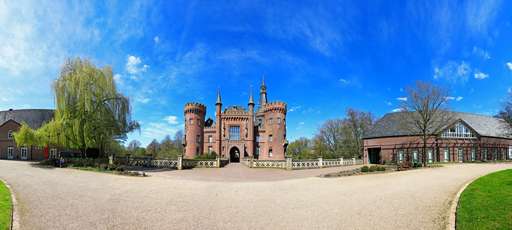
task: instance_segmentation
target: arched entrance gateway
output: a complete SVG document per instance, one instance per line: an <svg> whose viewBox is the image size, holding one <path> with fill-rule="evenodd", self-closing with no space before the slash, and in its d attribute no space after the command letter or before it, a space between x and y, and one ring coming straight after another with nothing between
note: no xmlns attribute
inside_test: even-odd
<svg viewBox="0 0 512 230"><path fill-rule="evenodd" d="M232 147L230 151L230 162L235 163L239 163L240 161L240 150L236 147Z"/></svg>

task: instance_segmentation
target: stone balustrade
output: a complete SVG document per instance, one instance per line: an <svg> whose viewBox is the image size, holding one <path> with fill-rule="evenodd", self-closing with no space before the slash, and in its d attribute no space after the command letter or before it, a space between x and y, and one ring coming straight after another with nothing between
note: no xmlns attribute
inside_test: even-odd
<svg viewBox="0 0 512 230"><path fill-rule="evenodd" d="M286 157L286 160L257 160L251 156L249 157L242 158L242 164L252 168L281 168L289 170L298 169L309 169L313 168L334 167L344 166L355 165L363 164L363 160L354 158L345 160L343 158L337 159L324 159L320 156L316 159L310 159L292 160L291 157Z"/></svg>
<svg viewBox="0 0 512 230"><path fill-rule="evenodd" d="M178 170L191 168L198 167L208 168L223 167L229 163L229 159L225 157L218 157L215 159L184 159L182 155L178 155L178 159L170 158L152 158L151 154L148 154L146 158L131 157L128 153L126 158L115 157L114 163L119 164L130 166L155 167L160 167L167 168L178 169Z"/></svg>

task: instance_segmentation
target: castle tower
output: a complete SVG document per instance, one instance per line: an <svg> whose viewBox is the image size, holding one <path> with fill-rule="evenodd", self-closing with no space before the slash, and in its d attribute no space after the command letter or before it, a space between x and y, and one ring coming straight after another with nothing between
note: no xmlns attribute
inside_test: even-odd
<svg viewBox="0 0 512 230"><path fill-rule="evenodd" d="M256 112L256 121L257 121L261 120L263 123L264 119L264 114L263 109L264 111L264 106L267 102L267 95L265 83L264 79L264 75L263 78L262 85L260 88L260 96L258 105L258 109Z"/></svg>
<svg viewBox="0 0 512 230"><path fill-rule="evenodd" d="M265 154L259 159L285 159L286 148L288 144L286 140L286 119L287 107L286 103L279 101L273 101L264 105L263 109L265 121L265 140L267 140L266 148L264 152Z"/></svg>
<svg viewBox="0 0 512 230"><path fill-rule="evenodd" d="M184 105L185 125L185 138L186 144L184 148L184 154L186 158L191 158L204 153L204 124L206 112L206 106L200 103L196 102L191 102Z"/></svg>
<svg viewBox="0 0 512 230"><path fill-rule="evenodd" d="M249 102L248 104L249 110L248 129L247 142L246 140L247 146L247 150L250 156L254 156L255 147L254 146L254 108L255 104L253 98L252 88L251 86L251 90Z"/></svg>
<svg viewBox="0 0 512 230"><path fill-rule="evenodd" d="M225 156L225 153L222 152L222 135L221 137L222 129L222 123L221 114L222 104L221 100L220 89L219 88L217 101L215 105L216 105L216 146L215 150L218 156Z"/></svg>

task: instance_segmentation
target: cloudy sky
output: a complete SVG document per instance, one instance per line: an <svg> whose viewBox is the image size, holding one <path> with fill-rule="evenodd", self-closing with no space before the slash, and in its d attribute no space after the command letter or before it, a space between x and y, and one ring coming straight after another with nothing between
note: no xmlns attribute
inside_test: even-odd
<svg viewBox="0 0 512 230"><path fill-rule="evenodd" d="M177 130L184 128L183 105L188 102L201 102L207 106L207 116L214 117L216 96L220 86L224 107L231 105L247 106L251 85L257 101L263 74L266 82L269 101L279 100L288 103L288 138L292 141L301 137L312 137L318 125L328 119L343 118L345 109L351 107L372 112L379 116L394 111L401 100L405 100L405 88L416 80L430 79L433 83L449 85L452 90L452 104L455 110L486 115L495 115L512 84L512 1L370 1L269 1L118 1L97 2L83 1L0 1L0 110L15 109L54 109L50 85L51 80L57 78L60 66L67 56L74 58L81 55L93 57L99 64L107 64L113 67L119 91L133 98L133 118L141 122L141 134L136 133L129 135L129 140L136 139L147 145L153 139L162 140L168 133L172 137Z"/></svg>

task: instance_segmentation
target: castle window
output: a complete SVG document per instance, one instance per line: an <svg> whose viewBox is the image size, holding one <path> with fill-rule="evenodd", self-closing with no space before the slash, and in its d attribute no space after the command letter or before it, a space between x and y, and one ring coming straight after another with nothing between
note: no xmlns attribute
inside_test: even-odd
<svg viewBox="0 0 512 230"><path fill-rule="evenodd" d="M8 132L8 139L13 139L13 132L14 131L10 130Z"/></svg>
<svg viewBox="0 0 512 230"><path fill-rule="evenodd" d="M230 140L240 140L240 126L230 126Z"/></svg>
<svg viewBox="0 0 512 230"><path fill-rule="evenodd" d="M270 124L272 124L272 119L270 119Z"/></svg>
<svg viewBox="0 0 512 230"><path fill-rule="evenodd" d="M200 124L200 120L198 118L197 123L199 126Z"/></svg>
<svg viewBox="0 0 512 230"><path fill-rule="evenodd" d="M200 150L198 146L196 149L196 156L199 156L200 152Z"/></svg>
<svg viewBox="0 0 512 230"><path fill-rule="evenodd" d="M277 118L277 124L280 124L280 118Z"/></svg>
<svg viewBox="0 0 512 230"><path fill-rule="evenodd" d="M273 138L273 136L271 135L269 135L269 142L272 142Z"/></svg>
<svg viewBox="0 0 512 230"><path fill-rule="evenodd" d="M269 157L272 157L272 148L270 148L269 151Z"/></svg>
<svg viewBox="0 0 512 230"><path fill-rule="evenodd" d="M256 142L260 142L260 136L256 136Z"/></svg>
<svg viewBox="0 0 512 230"><path fill-rule="evenodd" d="M193 119L190 119L189 122L190 125L194 124L193 123Z"/></svg>
<svg viewBox="0 0 512 230"><path fill-rule="evenodd" d="M196 138L196 142L200 142L200 135L197 135Z"/></svg>
<svg viewBox="0 0 512 230"><path fill-rule="evenodd" d="M211 143L212 142L212 138L211 134L208 138L208 142Z"/></svg>
<svg viewBox="0 0 512 230"><path fill-rule="evenodd" d="M211 154L212 152L212 146L209 146L208 149L208 154Z"/></svg>
<svg viewBox="0 0 512 230"><path fill-rule="evenodd" d="M256 147L256 151L255 155L258 156L259 156L260 152L260 147Z"/></svg>

